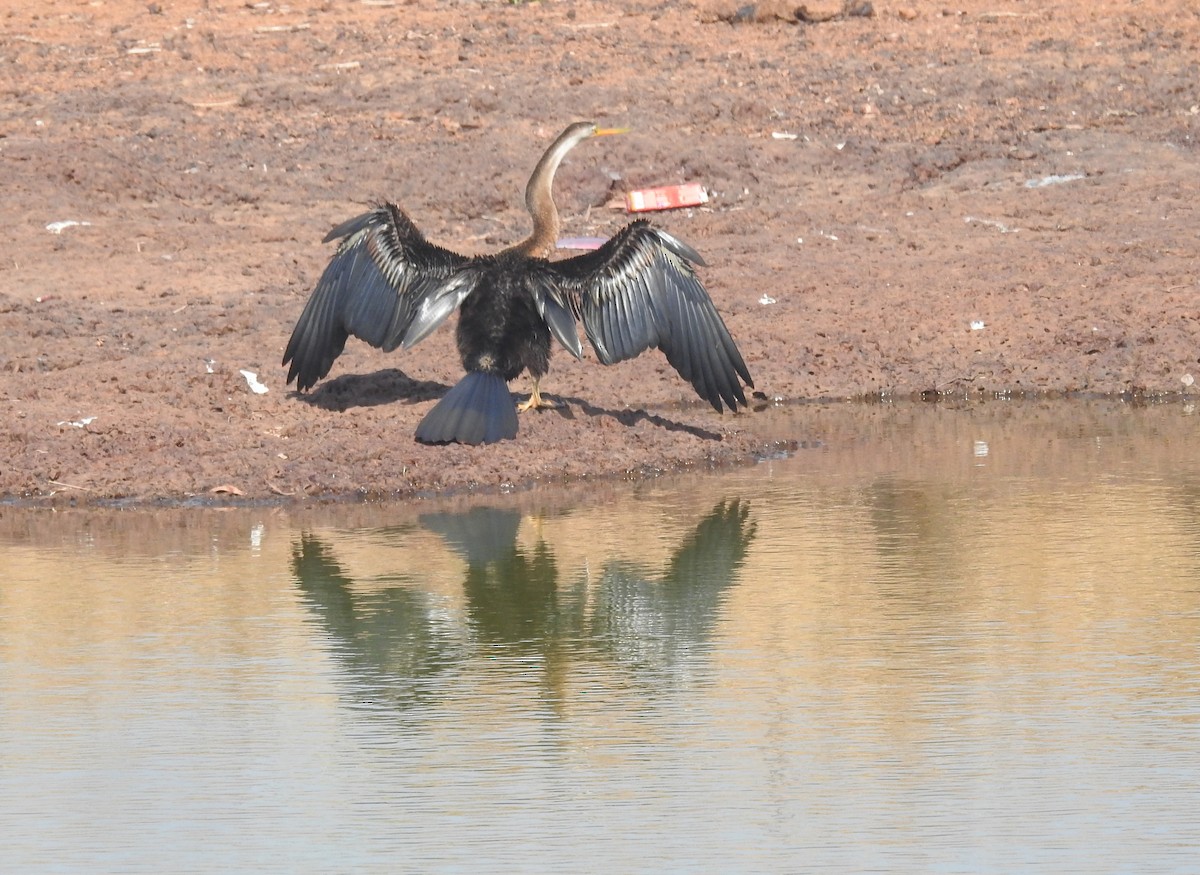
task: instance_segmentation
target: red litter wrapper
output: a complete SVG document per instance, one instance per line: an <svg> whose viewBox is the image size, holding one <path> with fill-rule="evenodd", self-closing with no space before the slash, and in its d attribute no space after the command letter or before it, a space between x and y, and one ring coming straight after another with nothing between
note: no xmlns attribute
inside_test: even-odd
<svg viewBox="0 0 1200 875"><path fill-rule="evenodd" d="M671 209L708 203L707 193L701 184L697 183L636 190L628 193L626 199L628 212L638 212Z"/></svg>

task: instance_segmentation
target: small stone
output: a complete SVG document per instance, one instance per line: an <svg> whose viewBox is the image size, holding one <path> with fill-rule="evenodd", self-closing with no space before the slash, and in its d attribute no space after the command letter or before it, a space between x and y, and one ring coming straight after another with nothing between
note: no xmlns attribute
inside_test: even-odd
<svg viewBox="0 0 1200 875"><path fill-rule="evenodd" d="M803 22L812 23L819 23L831 21L843 15L845 7L843 0L809 0L795 8L794 13L795 18Z"/></svg>

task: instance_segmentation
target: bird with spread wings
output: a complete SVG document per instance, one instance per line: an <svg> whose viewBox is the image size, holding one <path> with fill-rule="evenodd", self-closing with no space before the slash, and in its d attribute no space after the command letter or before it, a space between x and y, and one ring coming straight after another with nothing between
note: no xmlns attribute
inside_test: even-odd
<svg viewBox="0 0 1200 875"><path fill-rule="evenodd" d="M705 262L690 246L643 220L631 222L596 250L551 262L560 227L551 191L554 174L566 153L585 138L623 131L580 121L568 127L544 153L528 183L525 201L534 222L534 232L523 242L495 254L468 257L428 242L402 209L387 203L334 228L324 240L340 242L293 330L283 361L301 391L326 376L351 335L385 351L414 346L458 310L457 345L466 374L424 417L414 435L419 442L481 444L516 437L519 411L556 405L540 395L540 380L548 371L552 337L577 358L583 357L579 321L599 361L608 366L656 347L698 394L719 412L747 405L742 383L753 386L746 363L693 267ZM533 378L532 397L517 406L506 384L527 369Z"/></svg>

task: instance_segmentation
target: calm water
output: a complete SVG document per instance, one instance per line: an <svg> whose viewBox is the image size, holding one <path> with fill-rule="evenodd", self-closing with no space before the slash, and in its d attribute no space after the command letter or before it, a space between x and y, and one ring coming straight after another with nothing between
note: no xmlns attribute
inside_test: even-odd
<svg viewBox="0 0 1200 875"><path fill-rule="evenodd" d="M62 512L0 510L0 872L670 871L723 872L1198 872L1200 843L1200 414L1181 404L1135 409L1118 404L994 404L958 410L904 406L799 408L766 424L805 443L795 455L736 472L445 504L281 510Z"/></svg>

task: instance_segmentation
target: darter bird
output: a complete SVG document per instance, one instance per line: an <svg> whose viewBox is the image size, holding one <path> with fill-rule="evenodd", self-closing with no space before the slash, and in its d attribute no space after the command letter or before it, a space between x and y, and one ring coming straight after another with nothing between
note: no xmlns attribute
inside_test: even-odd
<svg viewBox="0 0 1200 875"><path fill-rule="evenodd" d="M551 192L554 175L565 155L584 139L626 131L599 128L591 121L569 125L541 157L527 185L525 199L534 229L524 241L494 254L468 257L428 242L402 209L389 202L333 228L323 242L341 240L294 328L282 362L302 392L327 375L351 334L384 351L415 346L458 309L457 345L466 374L422 419L414 436L420 442L479 444L514 438L518 430L518 411L558 406L540 395L540 382L548 370L552 335L577 359L584 354L576 323L580 321L600 363L609 365L658 347L677 372L719 412L747 405L742 385L753 387L746 363L692 266L706 264L693 248L642 219L628 224L596 250L550 262L561 226ZM506 384L527 369L534 380L530 399L516 405Z"/></svg>

